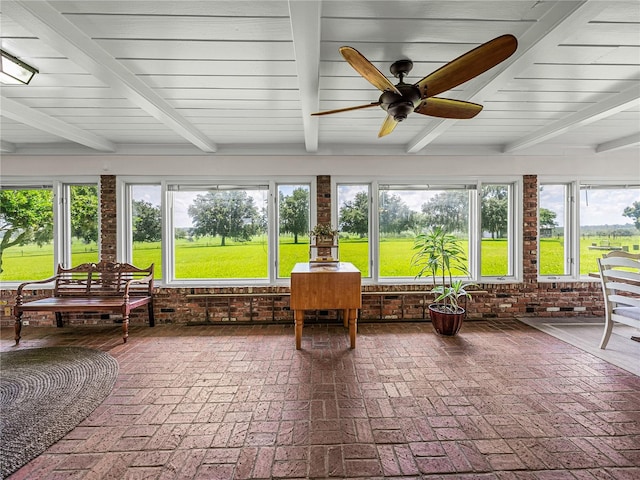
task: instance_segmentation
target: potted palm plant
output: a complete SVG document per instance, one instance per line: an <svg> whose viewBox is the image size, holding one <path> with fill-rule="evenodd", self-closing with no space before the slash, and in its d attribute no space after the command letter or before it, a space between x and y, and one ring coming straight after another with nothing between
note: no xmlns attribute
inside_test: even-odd
<svg viewBox="0 0 640 480"><path fill-rule="evenodd" d="M467 276L469 275L465 253L457 238L438 225L426 232L416 236L413 248L415 252L411 261L412 266L417 267L418 271L416 278L431 276L434 286L431 291L435 297L434 303L428 306L430 317L435 331L439 334L449 336L457 334L463 322L465 310L460 304L460 298L471 298L466 288L476 284L453 278L453 272Z"/></svg>

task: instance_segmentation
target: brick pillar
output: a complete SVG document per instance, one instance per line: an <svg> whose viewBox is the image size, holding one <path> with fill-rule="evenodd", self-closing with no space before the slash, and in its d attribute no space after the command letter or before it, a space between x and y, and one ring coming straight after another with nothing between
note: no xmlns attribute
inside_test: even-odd
<svg viewBox="0 0 640 480"><path fill-rule="evenodd" d="M331 223L331 177L328 175L319 175L317 178L317 216L316 223ZM313 219L311 225L312 229L314 225Z"/></svg>
<svg viewBox="0 0 640 480"><path fill-rule="evenodd" d="M538 264L538 246L537 242L538 230L537 217L538 195L538 184L536 175L524 175L523 178L523 275L524 287L535 288L537 284Z"/></svg>
<svg viewBox="0 0 640 480"><path fill-rule="evenodd" d="M116 199L116 176L112 175L101 175L100 180L100 261L106 261L115 262L117 255L117 242Z"/></svg>

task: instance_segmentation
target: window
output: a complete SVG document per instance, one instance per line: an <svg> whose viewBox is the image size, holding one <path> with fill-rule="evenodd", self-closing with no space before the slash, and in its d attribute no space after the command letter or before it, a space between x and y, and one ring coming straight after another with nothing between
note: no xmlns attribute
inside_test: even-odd
<svg viewBox="0 0 640 480"><path fill-rule="evenodd" d="M309 232L311 228L310 223L310 184L291 185L281 184L277 186L278 209L278 278L289 277L292 270L296 263L309 261Z"/></svg>
<svg viewBox="0 0 640 480"><path fill-rule="evenodd" d="M640 253L640 184L628 185L582 184L580 188L579 215L580 223L579 254L580 275L586 275L597 270L596 258L611 251L619 250Z"/></svg>
<svg viewBox="0 0 640 480"><path fill-rule="evenodd" d="M267 207L269 195L269 187L264 185L223 185L194 186L186 185L168 185L172 215L173 278L180 280L205 279L268 279L268 269L269 245L267 231Z"/></svg>
<svg viewBox="0 0 640 480"><path fill-rule="evenodd" d="M378 223L379 277L413 277L417 272L411 267L414 239L416 234L431 226L440 225L448 232L456 236L464 245L469 262L470 228L471 211L475 189L475 185L452 185L440 186L418 185L380 185L378 195Z"/></svg>
<svg viewBox="0 0 640 480"><path fill-rule="evenodd" d="M78 178L78 183L65 183L56 180L38 185L28 185L6 179L0 189L0 282L18 282L41 279L53 276L56 264L60 263L68 267L82 263L99 261L98 239L98 188L96 182Z"/></svg>
<svg viewBox="0 0 640 480"><path fill-rule="evenodd" d="M7 282L15 282L41 279L51 276L54 271L54 212L53 203L54 195L52 185L40 186L3 186L0 190L0 281Z"/></svg>
<svg viewBox="0 0 640 480"><path fill-rule="evenodd" d="M70 199L66 203L69 209L64 212L65 216L69 216L70 233L69 240L66 244L70 244L70 265L74 266L84 263L99 262L99 256L98 242L99 238L99 209L98 188L96 184L81 185L77 184L65 185L65 197Z"/></svg>
<svg viewBox="0 0 640 480"><path fill-rule="evenodd" d="M132 251L131 260L134 265L144 267L154 264L154 279L162 279L162 225L161 202L161 185L130 185L131 209L131 239Z"/></svg>
<svg viewBox="0 0 640 480"><path fill-rule="evenodd" d="M554 279L560 276L571 275L572 258L571 251L571 226L570 217L571 211L568 207L571 196L572 184L550 183L539 185L538 221L539 275Z"/></svg>
<svg viewBox="0 0 640 480"><path fill-rule="evenodd" d="M369 267L370 263L369 236L370 223L369 219L370 211L370 186L366 184L337 184L336 189L336 203L338 207L339 251L340 261L350 262L360 270L363 277L370 277Z"/></svg>
<svg viewBox="0 0 640 480"><path fill-rule="evenodd" d="M538 215L539 237L539 274L543 279L554 280L562 276L577 279L588 275L597 271L596 259L606 253L617 250L640 253L640 184L621 185L614 183L572 183L541 183L539 190L539 208ZM577 197L578 202L572 201Z"/></svg>
<svg viewBox="0 0 640 480"><path fill-rule="evenodd" d="M513 276L515 270L514 251L513 212L514 188L512 184L483 184L481 190L481 228L482 232L480 246L480 257L481 261L480 272L482 277L500 277Z"/></svg>

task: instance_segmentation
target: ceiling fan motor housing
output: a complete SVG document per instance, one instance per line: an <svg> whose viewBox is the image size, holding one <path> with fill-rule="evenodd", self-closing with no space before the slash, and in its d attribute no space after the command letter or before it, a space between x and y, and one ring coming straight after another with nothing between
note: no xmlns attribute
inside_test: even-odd
<svg viewBox="0 0 640 480"><path fill-rule="evenodd" d="M397 121L403 121L420 104L421 98L419 89L414 85L401 82L395 86L400 91L401 95L391 91L384 91L379 99L380 105L383 109Z"/></svg>

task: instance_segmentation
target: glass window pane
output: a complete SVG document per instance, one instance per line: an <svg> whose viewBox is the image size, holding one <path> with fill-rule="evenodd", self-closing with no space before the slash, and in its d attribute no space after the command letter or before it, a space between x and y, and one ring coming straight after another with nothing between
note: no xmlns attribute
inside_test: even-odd
<svg viewBox="0 0 640 480"><path fill-rule="evenodd" d="M640 253L640 186L632 188L597 186L591 189L581 185L580 194L580 275L586 275L597 270L596 259L606 253L616 250L628 251L632 253Z"/></svg>
<svg viewBox="0 0 640 480"><path fill-rule="evenodd" d="M444 189L422 190L415 188L405 190L398 189L380 190L379 195L379 235L380 277L415 276L418 268L411 268L411 259L413 255L413 245L416 234L434 226L442 226L446 232L453 234L462 242L468 258L469 226L469 191L465 189Z"/></svg>
<svg viewBox="0 0 640 480"><path fill-rule="evenodd" d="M51 276L54 272L53 221L53 193L51 189L26 188L9 188L0 190L0 281L21 281L43 279Z"/></svg>
<svg viewBox="0 0 640 480"><path fill-rule="evenodd" d="M98 215L99 202L98 197L98 187L94 183L93 185L69 185L70 200L71 238L71 265L74 266L85 263L99 262L98 237L99 232Z"/></svg>
<svg viewBox="0 0 640 480"><path fill-rule="evenodd" d="M238 187L226 188L220 186L215 190L173 191L173 209L175 278L183 279L268 278L267 210L268 187L242 189Z"/></svg>
<svg viewBox="0 0 640 480"><path fill-rule="evenodd" d="M303 185L278 185L278 262L278 277L290 277L290 274L296 263L309 261L310 201L310 185Z"/></svg>
<svg viewBox="0 0 640 480"><path fill-rule="evenodd" d="M161 187L157 185L131 185L132 209L132 263L142 269L154 263L154 278L162 279L162 243L161 200Z"/></svg>
<svg viewBox="0 0 640 480"><path fill-rule="evenodd" d="M340 234L339 241L339 256L341 261L350 262L360 270L363 277L369 277L369 211L370 197L368 185L337 185L338 222Z"/></svg>
<svg viewBox="0 0 640 480"><path fill-rule="evenodd" d="M510 237L509 221L511 213L510 208L511 203L510 199L511 191L510 185L482 185L481 212L482 231L481 248L481 276L503 276L513 274L510 259L510 245L512 241Z"/></svg>
<svg viewBox="0 0 640 480"><path fill-rule="evenodd" d="M539 187L538 231L539 253L539 275L570 275L569 263L567 259L569 255L568 250L569 243L565 234L569 233L565 230L566 202L569 186L564 184L544 184Z"/></svg>

